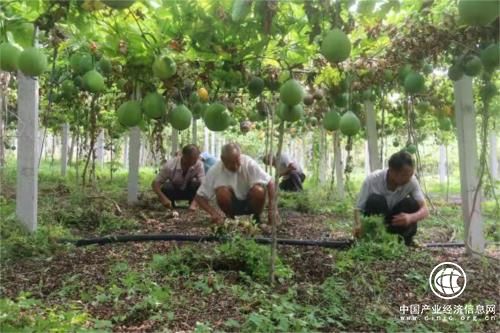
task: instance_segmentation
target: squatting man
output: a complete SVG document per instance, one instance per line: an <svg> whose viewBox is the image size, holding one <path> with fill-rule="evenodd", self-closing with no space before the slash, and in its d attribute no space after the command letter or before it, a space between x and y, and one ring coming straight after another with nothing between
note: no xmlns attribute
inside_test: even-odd
<svg viewBox="0 0 500 333"><path fill-rule="evenodd" d="M235 143L230 143L222 146L221 156L221 160L214 165L208 172L203 182L197 192L195 198L196 203L211 216L212 222L219 224L223 223L225 216L232 218L239 215L252 215L254 220L259 223L264 207L267 194L268 200L268 217L271 222L272 216L274 204L275 186L270 175L263 170L254 159L241 153L240 147ZM212 206L209 201L214 198L219 210Z"/></svg>
<svg viewBox="0 0 500 333"><path fill-rule="evenodd" d="M415 163L411 155L405 151L401 151L391 156L388 163L389 167L384 169L375 171L367 176L363 184L358 198L357 207L365 216L375 215L379 215L383 216L385 225L388 232L400 235L403 239L406 245L413 245L413 238L417 231L417 223L430 215L425 202L425 198L418 181L414 175Z"/></svg>

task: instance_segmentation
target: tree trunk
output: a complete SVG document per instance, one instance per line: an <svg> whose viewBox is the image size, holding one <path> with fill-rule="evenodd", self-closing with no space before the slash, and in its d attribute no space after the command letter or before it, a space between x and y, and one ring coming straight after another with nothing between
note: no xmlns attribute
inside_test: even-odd
<svg viewBox="0 0 500 333"><path fill-rule="evenodd" d="M327 151L327 140L326 131L322 125L320 128L320 158L319 179L321 185L325 182L326 182L327 176L327 164L328 160Z"/></svg>
<svg viewBox="0 0 500 333"><path fill-rule="evenodd" d="M281 121L279 128L279 133L278 146L276 155L277 157L277 161L275 167L275 177L274 181L275 185L275 193L273 202L274 206L272 208L273 213L271 217L272 221L269 222L272 228L271 258L270 269L270 282L273 286L275 279L275 267L277 247L277 225L279 216L278 213L278 206L277 204L279 192L279 166L281 163L281 155L283 143L284 131L284 121Z"/></svg>
<svg viewBox="0 0 500 333"><path fill-rule="evenodd" d="M52 142L51 149L51 165L52 167L54 163L54 159L56 144L56 137L55 132L53 135L52 133L52 138L51 144Z"/></svg>
<svg viewBox="0 0 500 333"><path fill-rule="evenodd" d="M126 135L124 139L123 157L123 164L124 168L128 169L129 153L128 145L129 137Z"/></svg>
<svg viewBox="0 0 500 333"><path fill-rule="evenodd" d="M376 125L376 113L374 107L374 103L371 101L366 101L364 102L366 114L367 137L368 149L369 160L370 170L372 172L381 168L381 163L379 158L378 143L378 137Z"/></svg>
<svg viewBox="0 0 500 333"><path fill-rule="evenodd" d="M44 145L45 135L43 130L39 128L38 127L37 136L38 136L37 145L38 164L39 167L41 162L41 161L44 157Z"/></svg>
<svg viewBox="0 0 500 333"><path fill-rule="evenodd" d="M265 128L265 136L264 151L264 155L267 157L269 153L270 135L270 118L269 113L266 117ZM265 164L265 171L268 172L271 166L269 164Z"/></svg>
<svg viewBox="0 0 500 333"><path fill-rule="evenodd" d="M380 103L382 111L381 130L382 136L380 142L380 150L379 159L381 168L385 168L385 158L384 158L386 151L387 140L387 136L385 132L385 112L386 114L385 105L385 96L383 95Z"/></svg>
<svg viewBox="0 0 500 333"><path fill-rule="evenodd" d="M95 147L97 136L96 129L97 131L97 112L96 108L97 96L93 96L91 101L89 114L90 122L89 135L85 135L86 141L88 136L90 136L90 142L87 148L87 155L85 161L84 167L82 173L82 186L85 187L86 181L91 179L92 185L95 185ZM90 172L87 179L87 171L89 167L90 161Z"/></svg>
<svg viewBox="0 0 500 333"><path fill-rule="evenodd" d="M61 164L61 176L65 178L67 170L68 152L68 144L69 128L69 124L65 122L62 126L61 131L61 136L62 140L61 147L61 156L60 160Z"/></svg>
<svg viewBox="0 0 500 333"><path fill-rule="evenodd" d="M128 204L133 204L137 203L138 199L139 187L139 165L141 141L141 133L139 127L134 127L129 130L129 146L128 183L127 200Z"/></svg>
<svg viewBox="0 0 500 333"><path fill-rule="evenodd" d="M38 80L35 78L27 77L19 71L17 76L18 80L18 130L17 165L16 214L20 222L31 232L35 231L37 227L38 177L38 115L39 111Z"/></svg>
<svg viewBox="0 0 500 333"><path fill-rule="evenodd" d="M113 151L114 147L114 143L112 138L110 135L110 161L109 165L110 169L110 179L112 182L113 178L113 171L114 165L113 160L114 156Z"/></svg>
<svg viewBox="0 0 500 333"><path fill-rule="evenodd" d="M464 77L458 81L454 82L455 112L459 156L462 208L462 212L465 228L465 235L466 253L471 254L484 253L485 241L483 233L483 223L481 213L481 189L477 175L479 167L477 152L476 133L476 117L473 99L472 77L464 75Z"/></svg>
<svg viewBox="0 0 500 333"><path fill-rule="evenodd" d="M191 141L193 144L198 146L198 142L197 127L197 119L193 119L192 124L192 139Z"/></svg>
<svg viewBox="0 0 500 333"><path fill-rule="evenodd" d="M0 88L0 179L3 179L3 168L5 164L5 148L4 130L3 119L5 112L4 105L4 101L6 94L4 94L3 88ZM1 72L0 75L2 75Z"/></svg>
<svg viewBox="0 0 500 333"><path fill-rule="evenodd" d="M176 156L177 153L179 149L179 131L177 130L172 128L171 145L171 157Z"/></svg>
<svg viewBox="0 0 500 333"><path fill-rule="evenodd" d="M497 181L499 179L498 174L498 168L497 147L497 135L495 131L493 130L489 135L489 141L490 155L489 153L490 159L490 164L489 162L490 167L491 177L493 181Z"/></svg>
<svg viewBox="0 0 500 333"><path fill-rule="evenodd" d="M104 151L105 141L104 131L105 130L101 129L98 136L97 140L96 151L96 156L98 164L101 168L104 166L104 162L105 150Z"/></svg>
<svg viewBox="0 0 500 333"><path fill-rule="evenodd" d="M8 112L8 89L10 78L10 73L8 72L0 71L0 179L2 179L3 168L5 164L5 146L4 146L6 138L5 137L4 120L4 115L7 116ZM5 117L5 118L7 122L7 117Z"/></svg>
<svg viewBox="0 0 500 333"><path fill-rule="evenodd" d="M138 202L139 186L139 161L140 157L141 137L141 132L139 127L135 126L129 130L129 154L128 183L127 200L128 204L134 204ZM141 98L140 88L136 85L135 98L136 100L140 100Z"/></svg>
<svg viewBox="0 0 500 333"><path fill-rule="evenodd" d="M342 158L341 142L340 135L339 131L334 131L334 162L336 173L335 177L337 181L336 184L337 194L340 199L345 199L344 182L344 175L343 177L344 168Z"/></svg>
<svg viewBox="0 0 500 333"><path fill-rule="evenodd" d="M74 162L75 167L76 185L78 185L79 173L79 162L81 146L80 139L80 135L77 131L76 135L75 152L76 152L75 157L75 164Z"/></svg>

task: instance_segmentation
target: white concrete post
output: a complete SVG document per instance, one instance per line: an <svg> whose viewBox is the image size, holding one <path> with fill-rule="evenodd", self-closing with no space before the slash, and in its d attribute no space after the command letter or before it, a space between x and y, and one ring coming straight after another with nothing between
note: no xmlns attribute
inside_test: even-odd
<svg viewBox="0 0 500 333"><path fill-rule="evenodd" d="M139 167L143 167L144 165L144 161L145 149L146 141L144 144L140 146L139 159Z"/></svg>
<svg viewBox="0 0 500 333"><path fill-rule="evenodd" d="M75 144L76 138L75 133L72 133L71 137L67 140L70 141L69 148L67 156L67 165L69 165L72 163L72 159L75 148Z"/></svg>
<svg viewBox="0 0 500 333"><path fill-rule="evenodd" d="M18 139L17 152L17 173L16 204L16 214L21 223L31 232L35 231L37 227L38 179L38 155L39 150L38 139L38 116L39 110L38 79L24 76L19 70L18 77L18 120L17 135Z"/></svg>
<svg viewBox="0 0 500 333"><path fill-rule="evenodd" d="M364 103L365 107L366 115L367 137L370 171L381 169L382 164L379 158L378 137L376 125L376 113L374 107L374 102L366 100Z"/></svg>
<svg viewBox="0 0 500 333"><path fill-rule="evenodd" d="M204 150L205 152L209 152L209 131L207 127L205 125L204 128Z"/></svg>
<svg viewBox="0 0 500 333"><path fill-rule="evenodd" d="M439 147L439 175L440 183L441 185L445 184L446 180L446 173L447 175L446 168L447 159L446 152L446 148L442 143Z"/></svg>
<svg viewBox="0 0 500 333"><path fill-rule="evenodd" d="M305 141L304 139L300 139L299 152L299 162L302 168L306 168L306 166L304 164L304 158L305 160L304 153L304 145Z"/></svg>
<svg viewBox="0 0 500 333"><path fill-rule="evenodd" d="M489 163L491 175L493 181L497 181L499 179L498 174L498 167L497 146L497 135L495 131L492 131L489 135L489 141L490 155L489 153L490 161Z"/></svg>
<svg viewBox="0 0 500 333"><path fill-rule="evenodd" d="M368 141L365 141L364 157L365 175L369 175L371 172L372 171L371 168L370 160L371 158L369 150L369 145Z"/></svg>
<svg viewBox="0 0 500 333"><path fill-rule="evenodd" d="M483 231L483 223L481 213L481 202L482 196L481 189L476 193L478 185L478 162L476 136L476 118L473 100L473 95L472 78L466 75L458 81L454 82L455 112L459 155L460 177L461 187L462 211L465 227L466 252L470 254L475 252L484 253L485 241Z"/></svg>
<svg viewBox="0 0 500 333"><path fill-rule="evenodd" d="M68 160L68 147L69 127L69 123L65 123L62 125L61 132L61 136L62 140L61 147L61 159L60 157L61 165L61 174L64 178L66 176Z"/></svg>
<svg viewBox="0 0 500 333"><path fill-rule="evenodd" d="M210 150L211 155L215 156L219 156L216 153L216 143L215 145L216 134L213 130L211 133L211 137Z"/></svg>
<svg viewBox="0 0 500 333"><path fill-rule="evenodd" d="M223 139L221 135L219 134L217 134L216 139L216 147L215 156L220 156L222 148Z"/></svg>

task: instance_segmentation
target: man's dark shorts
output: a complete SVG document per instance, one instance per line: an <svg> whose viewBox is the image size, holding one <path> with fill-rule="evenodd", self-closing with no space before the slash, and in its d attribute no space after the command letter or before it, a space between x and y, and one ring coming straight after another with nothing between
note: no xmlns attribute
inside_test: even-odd
<svg viewBox="0 0 500 333"><path fill-rule="evenodd" d="M238 199L233 193L231 205L231 211L233 212L235 216L238 215L249 215L254 213L251 210L249 201L247 198L243 200Z"/></svg>

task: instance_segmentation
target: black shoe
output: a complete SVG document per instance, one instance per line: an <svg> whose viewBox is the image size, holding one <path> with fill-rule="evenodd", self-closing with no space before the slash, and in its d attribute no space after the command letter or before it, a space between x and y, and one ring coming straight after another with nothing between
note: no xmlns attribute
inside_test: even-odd
<svg viewBox="0 0 500 333"><path fill-rule="evenodd" d="M403 237L405 245L408 246L412 246L412 245L414 242L412 237Z"/></svg>

